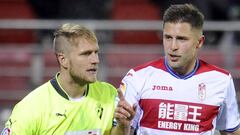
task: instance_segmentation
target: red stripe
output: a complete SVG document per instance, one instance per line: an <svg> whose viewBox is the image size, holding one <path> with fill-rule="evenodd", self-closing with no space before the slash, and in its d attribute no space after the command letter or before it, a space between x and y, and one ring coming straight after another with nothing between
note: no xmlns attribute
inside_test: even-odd
<svg viewBox="0 0 240 135"><path fill-rule="evenodd" d="M150 66L154 67L158 69L163 69L161 70L167 71L165 65L164 64L164 60L165 59L161 58L160 59L148 62L141 65L135 67L134 70L135 71L137 71L145 68Z"/></svg>
<svg viewBox="0 0 240 135"><path fill-rule="evenodd" d="M209 64L202 60L200 60L200 67L197 71L196 74L198 74L210 71L217 71L227 75L229 75L229 72L228 71L213 65Z"/></svg>
<svg viewBox="0 0 240 135"><path fill-rule="evenodd" d="M201 104L185 102L173 101L169 100L153 99L141 99L140 102L140 106L143 110L143 116L140 122L140 125L144 127L155 129L170 131L180 132L199 133L205 131L207 131L213 129L213 127L212 123L218 112L219 107L210 105Z"/></svg>

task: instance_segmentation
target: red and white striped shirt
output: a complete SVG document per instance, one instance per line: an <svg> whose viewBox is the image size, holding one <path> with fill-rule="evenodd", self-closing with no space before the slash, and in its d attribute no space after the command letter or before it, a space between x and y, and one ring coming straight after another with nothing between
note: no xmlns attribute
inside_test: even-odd
<svg viewBox="0 0 240 135"><path fill-rule="evenodd" d="M132 127L137 129L137 135L160 135L185 134L193 135L197 134L212 135L214 134L215 129L231 132L235 131L240 126L240 121L235 90L232 78L229 72L207 63L201 60L197 60L194 70L187 75L183 76L178 75L170 68L165 60L162 58L159 60L141 65L130 70L123 79L120 87L124 94L126 99L131 105L136 104L138 105L137 114L133 120Z"/></svg>

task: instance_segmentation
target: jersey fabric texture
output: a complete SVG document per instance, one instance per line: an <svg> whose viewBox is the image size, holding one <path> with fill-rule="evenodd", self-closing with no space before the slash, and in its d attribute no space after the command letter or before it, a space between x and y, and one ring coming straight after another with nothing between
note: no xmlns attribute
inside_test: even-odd
<svg viewBox="0 0 240 135"><path fill-rule="evenodd" d="M117 95L117 90L111 85L107 83L98 81L94 83L89 84L88 89L85 93L85 96L78 102L69 100L68 96L61 87L58 83L56 77L34 90L15 106L9 120L7 121L6 126L2 134L6 134L10 132L13 135L17 134L26 135L65 135L63 134L72 135L81 135L85 134L92 135L109 135L112 127L115 104L115 99Z"/></svg>
<svg viewBox="0 0 240 135"><path fill-rule="evenodd" d="M184 76L180 76L173 71L168 65L165 59L161 57L161 59L135 67L128 72L121 82L120 88L123 92L126 100L132 105L136 103L138 105L137 110L137 114L134 119L132 125L133 128L137 129L137 135L183 135L213 135L215 130L215 129L224 130L228 132L232 132L239 128L240 121L236 98L235 90L232 78L229 72L207 63L201 60L196 60L196 64L194 70L190 73Z"/></svg>

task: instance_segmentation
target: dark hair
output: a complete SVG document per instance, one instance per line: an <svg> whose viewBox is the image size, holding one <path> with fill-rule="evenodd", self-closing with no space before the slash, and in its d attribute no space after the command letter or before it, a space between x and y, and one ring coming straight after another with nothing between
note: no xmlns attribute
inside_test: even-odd
<svg viewBox="0 0 240 135"><path fill-rule="evenodd" d="M198 29L202 29L203 28L204 16L196 7L191 4L177 4L175 5L171 5L165 12L163 18L163 25L168 22L172 23L185 22L191 24L191 26Z"/></svg>

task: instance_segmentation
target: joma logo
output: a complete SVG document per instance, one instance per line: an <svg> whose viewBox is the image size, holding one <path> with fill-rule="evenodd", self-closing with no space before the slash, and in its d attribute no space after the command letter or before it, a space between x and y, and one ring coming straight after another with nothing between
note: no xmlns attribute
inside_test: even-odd
<svg viewBox="0 0 240 135"><path fill-rule="evenodd" d="M153 85L152 90L160 90L169 91L173 91L173 88L170 86L163 86L157 85Z"/></svg>

